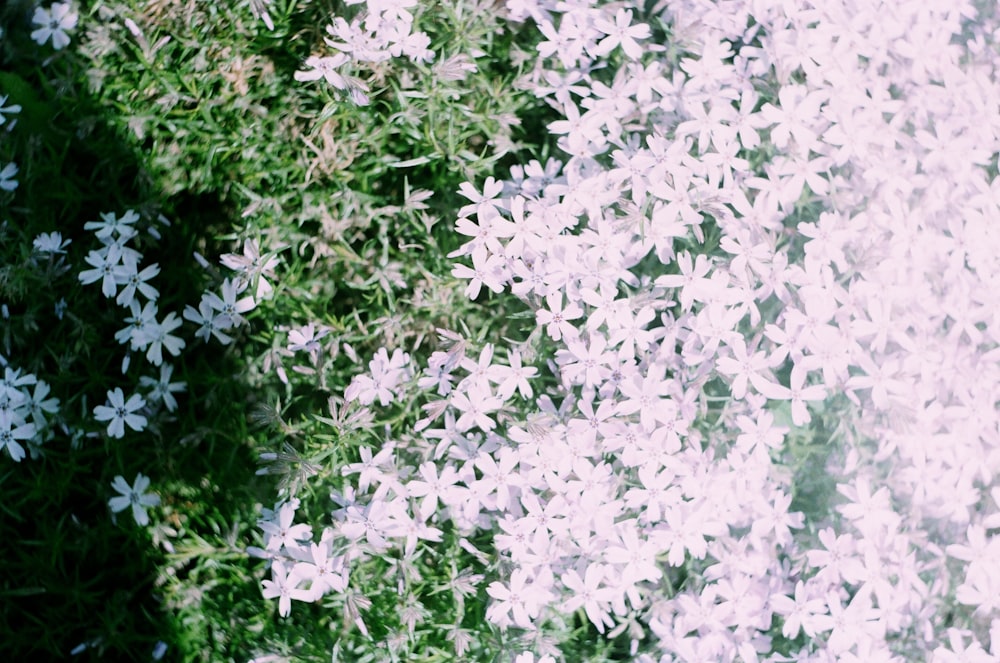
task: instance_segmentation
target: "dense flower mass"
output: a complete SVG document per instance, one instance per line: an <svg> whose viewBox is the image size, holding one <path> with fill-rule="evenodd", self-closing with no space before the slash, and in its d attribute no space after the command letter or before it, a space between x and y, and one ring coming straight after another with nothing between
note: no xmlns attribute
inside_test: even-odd
<svg viewBox="0 0 1000 663"><path fill-rule="evenodd" d="M44 100L21 74L0 76L0 242L11 264L0 268L0 463L52 457L114 457L118 469L85 468L99 474L101 516L109 528L128 510L143 535L168 553L157 585L188 581L170 606L196 612L198 602L231 571L228 583L257 577L270 627L289 629L301 642L256 661L297 654L307 626L301 614L320 617L332 660L404 660L407 646L433 660L502 660L506 663L633 659L639 663L1000 661L1000 13L986 0L349 0L318 24L312 3L236 3L259 40L245 50L179 37L171 3L108 3L81 19L76 3L56 2L21 12L21 42L35 45L38 69L81 70L89 87L86 95L69 74L54 75ZM73 99L110 99L106 70L92 62L120 62L141 73L112 106L132 114L116 128L156 153L146 164L168 172L204 160L206 171L173 181L180 208L218 194L220 210L246 205L232 235L210 223L212 238L182 231L162 242L171 224L148 199L111 204L61 198L32 182L59 137L85 144L92 118L57 128ZM220 448L205 429L230 425L215 407L248 425L232 426L265 463L257 477L277 477L277 497L232 515L195 505L192 496L222 494L211 473L183 465L171 448ZM45 357L26 354L24 338L57 321L75 337ZM146 457L163 461L163 477L125 471L128 444L150 439ZM191 291L171 248L188 242L202 281ZM49 197L85 216L73 227L35 210ZM305 159L259 144L255 132L309 148ZM69 291L42 304L30 300L46 283L68 280ZM158 75L180 59L206 84ZM216 179L210 171L227 160L252 165ZM99 359L74 364L106 330ZM197 252L225 241L231 252L210 261ZM282 42L299 44L292 62L274 54ZM88 532L85 509L63 521ZM539 134L519 144L515 125ZM494 102L506 96L530 97L523 105ZM136 192L148 187L146 171L134 177ZM200 539L199 528L214 529L216 543Z"/></svg>
<svg viewBox="0 0 1000 663"><path fill-rule="evenodd" d="M636 661L996 660L1000 650L994 527L1000 526L998 430L1000 311L997 173L1000 153L1000 91L992 74L998 55L994 14L973 3L840 2L811 5L777 2L576 3L508 1L509 17L539 30L538 61L523 82L561 117L547 125L563 157L514 167L509 180L465 184L456 230L464 238L452 272L472 299L509 291L534 312L537 333L503 352L449 332L418 375L401 348L383 349L345 394L357 407L426 398L425 417L409 430L395 430L380 452L366 448L323 541L334 541L338 577L367 556L397 547L406 555L448 526L469 537L490 531L500 573L488 583L488 619L499 627L543 634L580 610L599 633L630 633ZM288 562L327 564L307 537L276 538L268 522L268 555L275 559L266 595L310 601L334 588L307 573L285 573ZM344 89L335 67L371 60L363 43L339 20L336 56L306 61L336 88ZM541 660L558 655L558 645L542 639ZM541 370L550 371L550 387L539 393Z"/></svg>

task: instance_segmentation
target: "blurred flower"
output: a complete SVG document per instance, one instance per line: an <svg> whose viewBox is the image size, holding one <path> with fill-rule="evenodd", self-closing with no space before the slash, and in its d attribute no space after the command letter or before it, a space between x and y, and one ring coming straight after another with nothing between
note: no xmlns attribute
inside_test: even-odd
<svg viewBox="0 0 1000 663"><path fill-rule="evenodd" d="M276 28L271 17L268 11L268 7L272 4L273 0L250 0L250 9L256 19L262 20L268 29L272 31Z"/></svg>
<svg viewBox="0 0 1000 663"><path fill-rule="evenodd" d="M326 57L311 56L305 60L305 64L311 70L299 71L295 72L294 79L301 82L316 80L323 77L331 85L339 90L344 90L348 87L347 82L335 69L347 63L349 59L347 55L340 52L332 56Z"/></svg>
<svg viewBox="0 0 1000 663"><path fill-rule="evenodd" d="M294 572L286 574L284 565L276 559L272 564L272 574L273 580L263 580L263 598L279 598L279 614L285 618L290 612L290 604L292 599L310 602L314 599L311 590L298 588L297 586L301 580Z"/></svg>
<svg viewBox="0 0 1000 663"><path fill-rule="evenodd" d="M36 8L33 18L33 24L39 26L29 36L40 45L44 45L51 37L53 48L60 50L70 44L70 39L66 32L75 28L78 21L78 14L73 11L69 2L57 3L52 4L51 9Z"/></svg>
<svg viewBox="0 0 1000 663"><path fill-rule="evenodd" d="M169 411L173 412L177 407L177 402L173 395L174 392L184 392L186 389L186 382L171 382L173 370L173 366L166 364L162 364L160 368L160 376L158 380L147 376L140 377L140 386L152 389L147 395L152 401L162 401Z"/></svg>
<svg viewBox="0 0 1000 663"><path fill-rule="evenodd" d="M0 189L7 191L14 191L18 185L18 181L14 178L18 172L17 164L10 162L0 170Z"/></svg>
<svg viewBox="0 0 1000 663"><path fill-rule="evenodd" d="M6 114L13 114L20 113L22 107L17 104L6 106L8 95L0 95L0 126L4 125L7 120ZM16 122L16 120L11 120L11 128Z"/></svg>
<svg viewBox="0 0 1000 663"><path fill-rule="evenodd" d="M33 241L34 250L40 253L62 254L66 253L65 248L70 244L72 240L63 240L62 236L60 232L52 232L48 233L42 233L35 237Z"/></svg>

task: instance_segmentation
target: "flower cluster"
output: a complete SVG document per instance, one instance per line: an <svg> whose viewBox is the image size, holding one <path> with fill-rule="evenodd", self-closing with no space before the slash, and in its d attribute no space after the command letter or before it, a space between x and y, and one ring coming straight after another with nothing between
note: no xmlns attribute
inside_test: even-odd
<svg viewBox="0 0 1000 663"><path fill-rule="evenodd" d="M347 586L348 574L345 558L334 554L331 547L333 531L328 528L324 531L319 544L305 542L312 538L311 527L303 524L293 525L294 516L299 503L296 499L279 505L272 511L266 511L262 520L258 523L265 535L265 550L250 550L258 555L273 557L271 566L272 580L264 580L264 598L279 598L279 612L283 617L289 614L292 599L309 602L318 600L331 591L343 591Z"/></svg>
<svg viewBox="0 0 1000 663"><path fill-rule="evenodd" d="M16 462L20 462L25 456L25 444L33 457L39 454L41 445L54 436L51 417L59 412L59 398L49 397L50 389L48 384L29 373L24 373L4 362L4 376L0 384L0 450L4 450Z"/></svg>
<svg viewBox="0 0 1000 663"><path fill-rule="evenodd" d="M363 406L426 395L426 417L344 470L357 478L323 535L345 549L342 565L394 547L411 556L421 540L437 541L446 523L465 536L489 531L504 573L488 584L488 619L499 627L541 631L580 610L599 633L630 633L642 661L831 660L992 660L1000 654L996 528L1000 525L1000 417L999 237L990 221L1000 213L996 175L1000 150L1000 88L991 75L997 56L995 18L971 7L929 7L920 2L803 8L782 2L701 3L681 0L648 11L642 3L508 2L513 19L532 20L542 36L536 65L526 83L562 117L547 126L565 158L516 166L508 180L465 185L456 231L466 239L453 272L471 299L508 290L534 312L536 331L503 354L450 333L410 385L402 350L382 350L345 396ZM312 601L310 584L280 567L266 594ZM283 527L300 533L268 556L301 556L309 532L287 520ZM522 363L544 351L556 387L535 395L539 368ZM668 26L668 43L656 44L653 25ZM811 504L800 495L822 492L824 480L831 495Z"/></svg>
<svg viewBox="0 0 1000 663"><path fill-rule="evenodd" d="M312 55L304 63L309 68L294 74L297 81L313 81L322 78L337 91L344 93L358 105L368 105L368 85L362 80L347 73L350 67L374 65L393 58L405 57L414 62L428 63L435 55L429 48L430 38L423 32L413 30L414 18L412 11L417 5L417 0L405 0L386 2L356 0L347 4L365 4L365 9L350 21L338 16L325 28L328 35L323 41L335 52L328 56Z"/></svg>
<svg viewBox="0 0 1000 663"><path fill-rule="evenodd" d="M148 362L161 368L159 378L141 376L139 386L148 389L147 396L153 404L161 404L172 412L178 405L173 394L185 390L184 382L172 382L173 366L164 362L164 352L178 358L187 341L175 334L183 320L171 311L160 320L157 303L160 294L150 282L160 271L157 263L141 268L142 254L128 244L140 234L135 225L141 218L130 209L120 217L112 212L100 214L100 221L87 222L84 227L93 232L102 245L84 258L91 267L79 273L78 278L83 285L100 283L103 295L129 311L124 321L128 324L114 335L118 343L129 347L121 365L123 374L129 370L132 352L144 353ZM183 312L183 318L199 326L194 336L207 342L213 337L225 346L234 340L225 332L247 323L243 315L256 307L256 300L272 296L273 288L268 279L273 279L278 260L274 253L261 254L257 241L248 238L243 245L243 253L222 255L220 262L235 272L235 277L222 280L221 293L204 291L198 310L188 305ZM97 421L108 422L107 434L117 438L124 437L125 425L140 432L148 424L147 417L140 413L148 402L136 393L127 399L120 388L108 391L108 404L95 407L94 414ZM62 251L61 237L56 234L36 238L36 245L49 252ZM153 238L159 235L154 225L147 230ZM161 216L158 220L161 225L170 223ZM246 294L251 287L253 294Z"/></svg>

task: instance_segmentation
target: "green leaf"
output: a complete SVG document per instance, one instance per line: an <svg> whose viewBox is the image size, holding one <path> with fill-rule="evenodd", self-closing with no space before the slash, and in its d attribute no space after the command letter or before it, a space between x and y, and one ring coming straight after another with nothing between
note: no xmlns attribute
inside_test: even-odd
<svg viewBox="0 0 1000 663"><path fill-rule="evenodd" d="M54 110L51 104L40 99L35 87L16 73L0 71L0 95L8 95L7 105L17 104L22 107L21 112L14 116L19 125L26 127L33 133L46 131L54 114ZM12 119L8 114L8 122Z"/></svg>

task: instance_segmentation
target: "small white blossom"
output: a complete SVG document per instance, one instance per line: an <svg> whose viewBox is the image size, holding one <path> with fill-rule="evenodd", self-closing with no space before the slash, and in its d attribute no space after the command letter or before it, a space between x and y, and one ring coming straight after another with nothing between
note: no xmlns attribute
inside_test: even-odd
<svg viewBox="0 0 1000 663"><path fill-rule="evenodd" d="M131 507L134 520L139 526L145 526L150 522L146 509L160 504L160 499L158 495L145 493L150 484L150 479L141 473L138 473L131 487L122 475L117 475L112 482L112 487L120 494L109 499L108 505L115 514Z"/></svg>
<svg viewBox="0 0 1000 663"><path fill-rule="evenodd" d="M79 15L73 10L70 2L56 2L47 10L40 7L36 8L32 19L33 25L40 26L31 33L31 38L40 45L44 45L51 38L53 48L60 50L68 45L70 41L67 31L72 30L77 26Z"/></svg>

